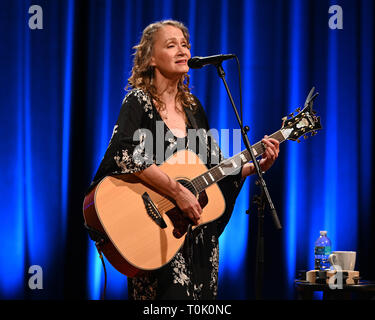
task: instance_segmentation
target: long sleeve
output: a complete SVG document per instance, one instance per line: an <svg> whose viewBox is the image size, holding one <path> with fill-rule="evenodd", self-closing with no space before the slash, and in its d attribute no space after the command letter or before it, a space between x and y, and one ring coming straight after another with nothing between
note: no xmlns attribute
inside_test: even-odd
<svg viewBox="0 0 375 320"><path fill-rule="evenodd" d="M123 101L117 121L113 129L112 136L104 156L89 189L100 181L104 177L111 174L134 173L145 169L153 164L154 159L153 148L153 139L151 130L154 120L153 106L149 97L141 90L136 89L127 94Z"/></svg>
<svg viewBox="0 0 375 320"><path fill-rule="evenodd" d="M153 140L151 131L142 125L144 123L143 119L145 115L152 115L152 112L147 113L148 109L152 110L152 104L145 98L137 96L133 90L132 94L126 96L123 103L117 123L116 123L108 151L112 156L117 166L121 171L121 173L134 173L145 169L153 163L153 154L152 149L146 147L146 145L152 146Z"/></svg>

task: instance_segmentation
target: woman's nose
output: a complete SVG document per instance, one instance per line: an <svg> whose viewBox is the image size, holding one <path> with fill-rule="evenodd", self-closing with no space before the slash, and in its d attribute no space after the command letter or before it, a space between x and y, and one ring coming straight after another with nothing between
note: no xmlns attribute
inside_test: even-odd
<svg viewBox="0 0 375 320"><path fill-rule="evenodd" d="M180 45L178 45L178 55L185 55L187 54L185 49L186 49L184 46Z"/></svg>

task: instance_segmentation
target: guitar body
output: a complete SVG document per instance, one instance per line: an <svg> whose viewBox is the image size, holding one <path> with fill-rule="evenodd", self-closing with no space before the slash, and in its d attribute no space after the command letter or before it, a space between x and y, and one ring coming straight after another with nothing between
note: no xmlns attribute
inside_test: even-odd
<svg viewBox="0 0 375 320"><path fill-rule="evenodd" d="M122 174L114 176L107 176L85 197L83 211L85 221L88 226L106 235L108 239L101 249L108 261L120 272L131 277L138 275L145 271L155 270L167 264L176 254L183 245L190 220L186 218L173 202L142 181L132 174ZM207 171L206 167L195 153L187 150L177 152L158 167L170 177L179 181L189 181ZM225 212L225 201L219 186L215 183L199 194L199 201L203 210L199 225L193 227L193 229L219 218ZM143 196L146 192L157 209L165 223L162 228L147 211Z"/></svg>

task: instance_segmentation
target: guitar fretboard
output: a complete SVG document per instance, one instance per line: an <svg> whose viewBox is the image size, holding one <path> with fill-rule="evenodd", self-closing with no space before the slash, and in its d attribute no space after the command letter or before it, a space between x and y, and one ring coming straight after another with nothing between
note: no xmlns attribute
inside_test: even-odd
<svg viewBox="0 0 375 320"><path fill-rule="evenodd" d="M234 174L244 165L251 160L251 156L247 149L230 158L225 160L198 177L194 178L191 182L198 193L202 192L205 189L211 185L219 181L229 175ZM261 141L251 146L255 157L262 155L266 151ZM286 140L281 129L270 136L268 137L278 140L280 143Z"/></svg>

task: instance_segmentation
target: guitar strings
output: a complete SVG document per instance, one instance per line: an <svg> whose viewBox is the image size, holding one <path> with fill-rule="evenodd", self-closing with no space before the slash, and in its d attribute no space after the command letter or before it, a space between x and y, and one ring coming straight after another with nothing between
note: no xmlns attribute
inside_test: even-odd
<svg viewBox="0 0 375 320"><path fill-rule="evenodd" d="M220 168L227 167L233 168L232 162L233 158L237 157L241 154L243 154L247 160L243 161L240 156L241 166L250 161L250 156L248 150L244 150L243 152L231 158L227 159L221 163L212 168L208 171L198 176L184 185L186 188L194 194L197 192L198 194L206 188L216 182L220 179L225 176L220 170ZM169 200L165 198L161 198L157 203L158 209L162 211L168 211L174 207L173 203ZM252 146L256 152L257 156L262 155L265 151L265 149L261 142L258 142ZM280 142L284 141L284 138L280 131L278 131L269 136L272 138L274 138ZM214 181L208 178L209 174L213 175Z"/></svg>

